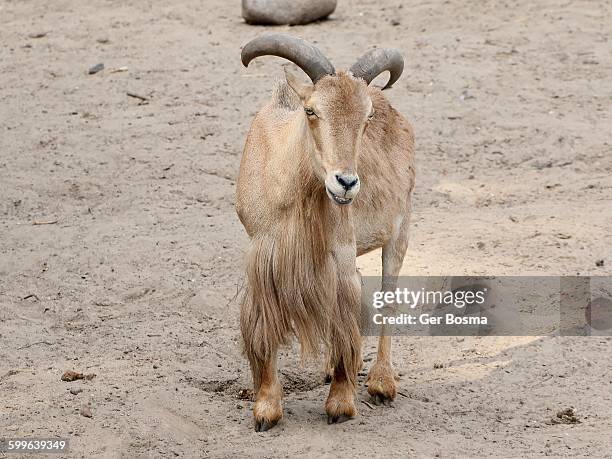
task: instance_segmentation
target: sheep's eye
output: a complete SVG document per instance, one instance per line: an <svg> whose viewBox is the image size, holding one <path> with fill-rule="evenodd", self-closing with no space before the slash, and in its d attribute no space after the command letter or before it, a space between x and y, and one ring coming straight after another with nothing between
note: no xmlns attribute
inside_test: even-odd
<svg viewBox="0 0 612 459"><path fill-rule="evenodd" d="M304 109L307 116L316 116L316 115L313 109L309 107L305 107Z"/></svg>
<svg viewBox="0 0 612 459"><path fill-rule="evenodd" d="M370 120L374 117L375 113L373 109L368 116L368 120Z"/></svg>

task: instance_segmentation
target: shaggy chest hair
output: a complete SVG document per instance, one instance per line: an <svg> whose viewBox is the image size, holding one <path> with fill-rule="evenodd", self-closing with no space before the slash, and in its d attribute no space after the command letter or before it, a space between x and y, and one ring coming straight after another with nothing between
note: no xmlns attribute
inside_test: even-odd
<svg viewBox="0 0 612 459"><path fill-rule="evenodd" d="M261 342L250 351L258 353L260 358L265 359L266 353L280 345L289 345L292 336L296 336L300 344L303 356L317 356L323 343L332 351L339 347L333 344L341 340L346 347L360 332L342 326L342 311L346 308L354 308L359 306L359 286L354 277L342 276L337 267L337 261L332 249L334 232L329 226L331 212L340 212L348 214L348 209L331 208L332 204L321 187L300 198L285 214L274 230L254 237L247 257L247 277L246 304L241 317L241 324L251 336L261 336Z"/></svg>

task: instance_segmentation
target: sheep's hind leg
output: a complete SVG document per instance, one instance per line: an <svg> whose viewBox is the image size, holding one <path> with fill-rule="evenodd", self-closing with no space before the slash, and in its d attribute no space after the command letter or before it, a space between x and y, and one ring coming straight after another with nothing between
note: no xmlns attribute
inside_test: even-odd
<svg viewBox="0 0 612 459"><path fill-rule="evenodd" d="M379 336L378 352L376 361L370 371L366 382L371 399L374 404L378 405L382 404L387 405L394 400L397 392L395 378L395 372L392 365L390 357L391 349L391 336Z"/></svg>
<svg viewBox="0 0 612 459"><path fill-rule="evenodd" d="M387 335L387 328L384 324L381 329L376 360L369 373L366 382L372 402L377 405L383 404L387 405L395 399L397 391L396 386L396 374L391 361L391 336ZM397 280L408 245L408 230L409 222L407 216L398 229L396 237L392 238L383 248L382 255L382 269L383 273L382 286L382 291L395 291L397 284Z"/></svg>

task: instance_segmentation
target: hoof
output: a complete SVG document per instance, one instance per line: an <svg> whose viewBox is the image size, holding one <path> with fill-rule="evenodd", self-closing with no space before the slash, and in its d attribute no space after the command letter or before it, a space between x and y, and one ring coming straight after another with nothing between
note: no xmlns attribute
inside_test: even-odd
<svg viewBox="0 0 612 459"><path fill-rule="evenodd" d="M377 363L372 368L367 379L368 392L371 397L371 402L376 405L381 405L389 406L391 402L395 399L397 393L396 386L395 372L391 366L387 365L382 365Z"/></svg>
<svg viewBox="0 0 612 459"><path fill-rule="evenodd" d="M328 415L327 420L327 424L329 425L337 423L342 423L352 419L352 417L347 415L342 414L344 415L339 415L331 416L333 415Z"/></svg>
<svg viewBox="0 0 612 459"><path fill-rule="evenodd" d="M258 432L264 432L270 429L276 425L278 421L259 420L258 422L256 419L255 424L255 431Z"/></svg>
<svg viewBox="0 0 612 459"><path fill-rule="evenodd" d="M332 381L332 375L328 374L326 374L324 380L324 384L330 384Z"/></svg>
<svg viewBox="0 0 612 459"><path fill-rule="evenodd" d="M352 391L348 391L344 394L336 394L333 396L328 397L325 407L327 415L327 423L329 424L342 423L356 416L357 412L354 402L354 397ZM334 383L332 383L332 390L334 387Z"/></svg>
<svg viewBox="0 0 612 459"><path fill-rule="evenodd" d="M283 414L282 409L282 402L280 396L277 397L261 398L256 401L253 408L253 412L255 424L255 431L260 432L264 432L275 426L282 417Z"/></svg>
<svg viewBox="0 0 612 459"><path fill-rule="evenodd" d="M393 399L377 393L378 394L371 395L370 400L371 403L377 406L383 405L386 406L391 406L391 401L392 403Z"/></svg>

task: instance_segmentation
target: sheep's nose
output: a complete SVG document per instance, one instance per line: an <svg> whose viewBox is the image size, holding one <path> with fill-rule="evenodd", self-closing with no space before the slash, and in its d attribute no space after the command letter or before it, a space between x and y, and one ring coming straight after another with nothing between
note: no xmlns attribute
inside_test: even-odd
<svg viewBox="0 0 612 459"><path fill-rule="evenodd" d="M339 184L347 191L354 187L358 182L359 180L358 176L354 175L344 175L336 174L335 177Z"/></svg>

